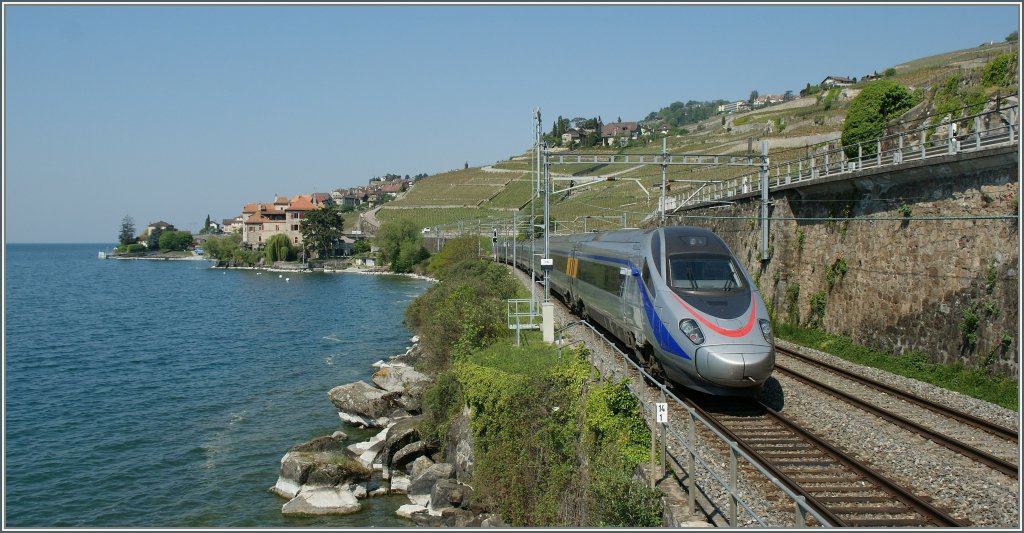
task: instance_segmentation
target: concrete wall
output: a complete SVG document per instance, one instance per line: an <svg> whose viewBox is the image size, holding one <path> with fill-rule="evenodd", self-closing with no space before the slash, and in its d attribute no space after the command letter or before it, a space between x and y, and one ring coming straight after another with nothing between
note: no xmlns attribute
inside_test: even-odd
<svg viewBox="0 0 1024 533"><path fill-rule="evenodd" d="M770 258L760 261L759 197L736 197L733 205L699 208L678 213L669 223L705 226L721 235L757 280L766 301L780 321L818 322L829 332L846 336L862 344L894 353L923 352L933 361L986 367L998 374L1016 378L1019 364L1019 219L981 219L986 216L1016 215L1019 210L1019 155L1017 146L903 164L882 170L864 171L811 186L781 188L771 193ZM975 345L970 346L962 329L969 309L978 317ZM829 286L825 277L840 258L846 263L846 272ZM815 293L825 296L823 313L811 307ZM891 220L835 220L848 217L887 218ZM911 220L904 220L904 206L909 207ZM939 220L913 220L940 216Z"/></svg>

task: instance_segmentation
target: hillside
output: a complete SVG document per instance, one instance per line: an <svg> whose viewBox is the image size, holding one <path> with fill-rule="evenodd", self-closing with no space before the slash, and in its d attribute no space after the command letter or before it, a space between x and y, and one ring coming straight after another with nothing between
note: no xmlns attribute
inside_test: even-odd
<svg viewBox="0 0 1024 533"><path fill-rule="evenodd" d="M663 139L670 154L760 155L761 140L767 141L773 163L801 159L830 143L838 144L848 104L870 81L851 86L833 89L747 112L714 116L686 127L675 135L652 134L631 142L625 147L602 147L579 149L582 153L652 154L661 152ZM517 210L521 220L530 216L536 170L532 151L486 167L462 170L430 176L417 182L404 197L383 207L377 215L381 221L408 218L425 227L511 220ZM641 225L644 219L657 211L663 177L660 165L613 165L601 163L589 165L552 165L549 170L556 179L550 206L556 231L579 231ZM923 101L908 114L915 117L972 106L990 98L1018 93L1019 79L998 87L980 88L984 67L998 55L1017 51L1017 41L988 44L879 68L877 72L901 84L921 95ZM750 173L751 167L673 167L667 169L668 180L717 181ZM696 185L678 182L670 185L669 196L687 197ZM577 187L591 180L594 184L566 191L569 176ZM542 212L539 201L533 208L536 213ZM613 176L614 180L594 179Z"/></svg>

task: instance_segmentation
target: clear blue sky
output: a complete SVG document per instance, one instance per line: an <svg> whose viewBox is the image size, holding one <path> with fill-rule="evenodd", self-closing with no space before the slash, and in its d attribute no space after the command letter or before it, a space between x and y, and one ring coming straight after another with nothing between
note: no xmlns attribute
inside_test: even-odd
<svg viewBox="0 0 1024 533"><path fill-rule="evenodd" d="M860 76L914 59L1003 39L1021 24L1018 5L800 5L354 6L350 5L278 6L52 6L4 4L5 104L4 128L5 236L7 242L114 242L123 216L132 215L138 229L159 219L196 232L208 213L215 221L239 214L244 203L358 185L377 175L431 173L492 163L526 151L532 143L532 109L541 108L546 130L557 115L637 120L675 101L747 98L753 89L763 94L798 90L829 75Z"/></svg>

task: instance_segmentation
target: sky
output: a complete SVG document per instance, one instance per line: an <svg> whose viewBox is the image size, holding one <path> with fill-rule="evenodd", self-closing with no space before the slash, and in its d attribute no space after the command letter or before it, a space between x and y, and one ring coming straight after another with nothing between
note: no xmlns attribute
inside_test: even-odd
<svg viewBox="0 0 1024 533"><path fill-rule="evenodd" d="M747 99L753 89L762 94L797 91L830 75L858 77L912 60L1003 39L1020 26L1019 4L639 5L634 4L542 5L55 5L3 4L4 242L115 242L124 216L132 216L139 231L159 219L195 233L208 215L217 221L239 215L244 203L351 187L385 174L414 175L489 164L526 152L533 144L533 110L539 108L547 131L557 116L637 121L677 100Z"/></svg>

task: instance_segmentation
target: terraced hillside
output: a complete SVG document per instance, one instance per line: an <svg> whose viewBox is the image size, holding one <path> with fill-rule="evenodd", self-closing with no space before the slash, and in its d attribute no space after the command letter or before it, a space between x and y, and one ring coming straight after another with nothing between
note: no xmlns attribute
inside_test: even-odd
<svg viewBox="0 0 1024 533"><path fill-rule="evenodd" d="M685 133L671 136L649 135L625 147L597 147L578 150L590 154L661 154L663 143L669 154L700 154L743 155L760 156L760 141L767 141L772 163L801 160L815 151L838 144L848 105L867 83L861 83L850 87L835 89L745 113L716 116L687 127ZM486 167L449 172L427 177L416 183L404 197L383 207L377 215L381 221L408 218L423 226L450 226L510 220L516 211L521 221L542 210L539 198L531 207L536 177L535 160L532 151ZM598 163L550 165L555 191L550 198L551 216L557 232L570 232L628 226L635 227L657 214L662 184L661 166ZM922 94L923 101L914 112L922 114L934 111L953 75L961 87L980 81L982 69L996 56L1017 50L1017 42L1002 42L925 58L889 67L879 66L878 73ZM666 173L668 196L682 201L704 185L755 172L756 166L669 166ZM1017 85L982 91L972 87L974 98L1017 93Z"/></svg>

